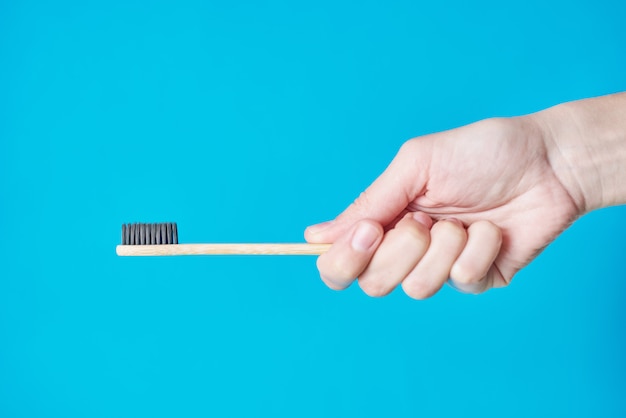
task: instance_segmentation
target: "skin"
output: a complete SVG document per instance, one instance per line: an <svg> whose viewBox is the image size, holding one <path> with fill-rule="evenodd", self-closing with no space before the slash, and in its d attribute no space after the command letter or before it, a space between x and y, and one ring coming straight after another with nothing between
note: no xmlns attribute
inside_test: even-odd
<svg viewBox="0 0 626 418"><path fill-rule="evenodd" d="M318 258L317 264L322 280L333 290L345 289L356 280L364 292L371 296L384 296L400 285L409 297L422 299L432 296L447 282L462 292L479 293L491 288L507 286L516 273L531 261L566 228L579 217L596 208L626 203L626 93L564 104L528 116L484 120L461 128L409 140L403 146L385 171L335 220L306 228L305 237L311 243L332 243L330 250Z"/></svg>

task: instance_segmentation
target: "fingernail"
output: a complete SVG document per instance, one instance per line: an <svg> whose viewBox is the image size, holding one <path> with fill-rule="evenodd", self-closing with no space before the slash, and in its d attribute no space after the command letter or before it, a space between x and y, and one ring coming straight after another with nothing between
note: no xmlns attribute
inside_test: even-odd
<svg viewBox="0 0 626 418"><path fill-rule="evenodd" d="M357 229L354 233L351 243L352 248L356 251L361 252L367 252L377 240L379 232L374 226L368 223L364 223L359 225Z"/></svg>
<svg viewBox="0 0 626 418"><path fill-rule="evenodd" d="M324 222L309 226L305 229L310 233L316 234L326 229L332 225L333 221L328 221Z"/></svg>

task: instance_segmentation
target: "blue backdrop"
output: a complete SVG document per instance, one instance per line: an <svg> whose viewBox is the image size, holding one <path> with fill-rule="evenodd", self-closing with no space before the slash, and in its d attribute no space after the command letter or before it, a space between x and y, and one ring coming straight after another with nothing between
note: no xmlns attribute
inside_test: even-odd
<svg viewBox="0 0 626 418"><path fill-rule="evenodd" d="M122 222L178 222L182 242L300 241L306 225L334 217L382 171L405 139L490 117L526 114L564 101L626 90L626 3L622 1L523 1L288 2L3 1L0 12L0 417L274 416L467 416L490 417L625 416L626 408L625 269L626 207L606 209L588 215L566 232L506 288L478 296L461 295L448 288L426 302L413 301L398 290L385 299L370 299L355 286L344 292L331 292L320 283L313 257L257 257L116 258Z"/></svg>

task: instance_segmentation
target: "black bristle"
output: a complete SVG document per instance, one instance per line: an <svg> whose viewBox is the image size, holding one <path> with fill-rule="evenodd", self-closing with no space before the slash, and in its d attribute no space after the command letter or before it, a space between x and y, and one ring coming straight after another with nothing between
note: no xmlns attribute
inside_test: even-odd
<svg viewBox="0 0 626 418"><path fill-rule="evenodd" d="M142 223L122 224L122 245L157 245L178 244L178 236L176 223L154 223L148 224Z"/></svg>
<svg viewBox="0 0 626 418"><path fill-rule="evenodd" d="M141 224L137 224L135 225L134 238L134 244L137 245L141 245L140 236L140 232Z"/></svg>
<svg viewBox="0 0 626 418"><path fill-rule="evenodd" d="M150 235L151 233L150 225L148 223L144 229L144 244L149 245L151 241Z"/></svg>

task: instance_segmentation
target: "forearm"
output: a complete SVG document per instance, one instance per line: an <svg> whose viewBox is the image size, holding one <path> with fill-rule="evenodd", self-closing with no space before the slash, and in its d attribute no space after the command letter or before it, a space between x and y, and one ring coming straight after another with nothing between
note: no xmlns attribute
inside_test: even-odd
<svg viewBox="0 0 626 418"><path fill-rule="evenodd" d="M530 116L536 120L544 132L550 162L555 173L578 207L581 215L592 210L613 205L626 204L626 92L612 95L561 104Z"/></svg>

